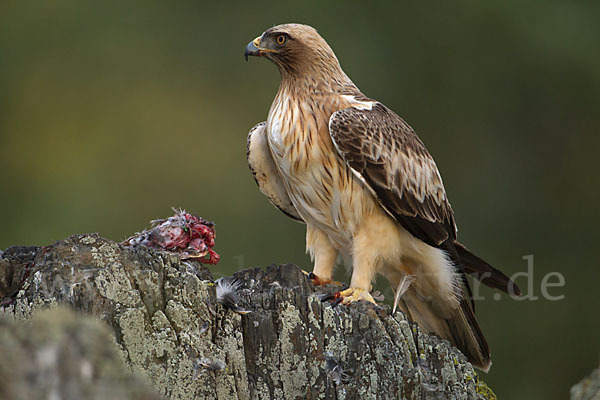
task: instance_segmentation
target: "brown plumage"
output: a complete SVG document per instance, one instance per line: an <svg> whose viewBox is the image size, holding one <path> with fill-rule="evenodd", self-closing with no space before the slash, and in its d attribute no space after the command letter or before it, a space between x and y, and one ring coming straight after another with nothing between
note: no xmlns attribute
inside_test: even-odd
<svg viewBox="0 0 600 400"><path fill-rule="evenodd" d="M465 273L473 274L485 284L508 292L510 288L519 293L510 279L470 252L457 241L455 220L437 166L423 144L409 125L384 105L363 95L343 71L334 53L322 37L312 27L298 24L286 24L272 27L246 46L246 56L264 56L276 64L281 74L281 84L265 122L255 126L248 135L248 159L250 168L261 190L273 204L290 217L307 225L307 250L315 262L313 272L321 283L331 280L336 259L340 255L353 270L349 289L341 293L344 303L360 300L374 301L369 294L372 282L377 274L385 275L393 288L403 292L396 300L401 309L424 330L434 332L457 346L475 366L487 371L491 363L489 348L475 318L473 306L464 290L470 291Z"/></svg>

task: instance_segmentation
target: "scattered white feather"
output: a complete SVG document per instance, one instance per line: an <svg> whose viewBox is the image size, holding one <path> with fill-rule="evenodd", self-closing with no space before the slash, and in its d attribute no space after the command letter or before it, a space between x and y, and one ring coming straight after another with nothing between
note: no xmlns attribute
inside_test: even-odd
<svg viewBox="0 0 600 400"><path fill-rule="evenodd" d="M241 287L241 282L235 279L225 279L221 278L216 281L216 293L217 301L222 302L220 303L232 302L233 304L237 304L237 290Z"/></svg>
<svg viewBox="0 0 600 400"><path fill-rule="evenodd" d="M416 280L415 276L411 275L404 275L400 281L396 290L394 300L393 309L392 313L395 313L398 305L401 298L406 292L412 283Z"/></svg>
<svg viewBox="0 0 600 400"><path fill-rule="evenodd" d="M251 311L243 308L238 305L239 299L237 292L241 286L243 284L235 279L227 279L221 278L216 281L216 296L217 302L221 303L225 307L238 314L243 315L250 313Z"/></svg>

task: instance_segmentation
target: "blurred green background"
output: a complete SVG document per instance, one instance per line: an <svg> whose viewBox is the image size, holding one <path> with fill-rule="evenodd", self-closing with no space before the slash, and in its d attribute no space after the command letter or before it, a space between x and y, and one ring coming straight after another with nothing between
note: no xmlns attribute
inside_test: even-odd
<svg viewBox="0 0 600 400"><path fill-rule="evenodd" d="M292 261L310 270L310 262L304 252L304 227L286 218L259 193L245 161L246 131L265 119L280 79L275 67L263 59L242 60L245 45L269 26L287 21L314 25L334 48L346 72L366 94L381 101L399 113L415 128L437 161L456 214L461 240L477 253L510 274L528 269L524 256L534 255L533 295L541 299L516 301L482 288L486 301L477 302L478 317L492 349L494 365L485 380L502 399L566 399L569 387L598 365L600 352L598 232L600 119L600 2L552 1L363 2L355 1L253 2L63 1L50 2L2 2L0 12L0 248L18 244L48 244L75 233L95 232L118 241L148 226L148 220L171 215L170 206L180 206L217 222L217 251L223 256L220 264L212 268L217 276L247 267ZM560 301L543 300L540 287L544 275L554 270L564 275L566 286L549 288L549 294L566 296ZM519 277L518 283L527 290L527 281ZM350 280L341 268L340 279Z"/></svg>

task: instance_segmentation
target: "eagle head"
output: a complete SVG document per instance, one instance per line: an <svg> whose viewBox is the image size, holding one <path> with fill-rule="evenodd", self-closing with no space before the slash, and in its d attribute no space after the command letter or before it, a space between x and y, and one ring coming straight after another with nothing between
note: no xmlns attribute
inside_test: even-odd
<svg viewBox="0 0 600 400"><path fill-rule="evenodd" d="M312 26L292 23L275 26L266 30L263 34L252 41L246 46L244 55L247 61L249 56L266 57L277 65L281 72L287 74L298 74L309 71L322 70L341 69L334 53L328 44Z"/></svg>

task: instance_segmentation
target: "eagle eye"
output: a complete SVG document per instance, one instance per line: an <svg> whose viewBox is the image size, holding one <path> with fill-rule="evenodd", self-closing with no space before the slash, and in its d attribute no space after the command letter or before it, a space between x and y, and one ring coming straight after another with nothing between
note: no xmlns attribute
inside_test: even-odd
<svg viewBox="0 0 600 400"><path fill-rule="evenodd" d="M286 36L282 34L281 34L277 36L276 39L277 44L281 46L281 45L285 44L286 40Z"/></svg>

